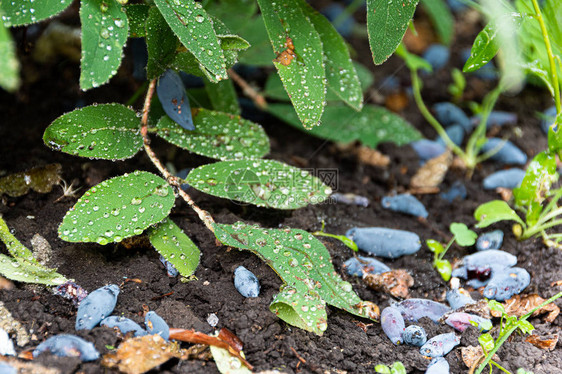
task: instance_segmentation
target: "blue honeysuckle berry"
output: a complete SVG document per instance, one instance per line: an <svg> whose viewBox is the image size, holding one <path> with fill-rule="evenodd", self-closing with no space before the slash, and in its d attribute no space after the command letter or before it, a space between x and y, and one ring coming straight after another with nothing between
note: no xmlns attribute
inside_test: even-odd
<svg viewBox="0 0 562 374"><path fill-rule="evenodd" d="M513 189L519 186L523 180L526 172L524 170L517 168L513 168L505 170L501 170L487 176L483 181L483 188L489 190L494 190L499 187Z"/></svg>
<svg viewBox="0 0 562 374"><path fill-rule="evenodd" d="M421 242L418 235L408 231L385 228L373 227L365 228L353 228L347 231L345 235L356 243L359 249L377 256L385 258L397 258L405 255L409 255L417 252L421 247Z"/></svg>
<svg viewBox="0 0 562 374"><path fill-rule="evenodd" d="M157 313L153 311L149 311L145 317L145 321L146 329L148 334L153 335L157 334L161 336L166 342L169 338L169 327L162 317L160 317Z"/></svg>
<svg viewBox="0 0 562 374"><path fill-rule="evenodd" d="M384 332L394 345L398 345L403 342L402 337L405 327L405 323L403 318L399 310L391 306L384 309L381 314L381 326Z"/></svg>
<svg viewBox="0 0 562 374"><path fill-rule="evenodd" d="M448 333L438 335L428 340L420 349L420 354L427 357L442 357L449 353L452 349L460 343L460 337L455 334L454 332Z"/></svg>
<svg viewBox="0 0 562 374"><path fill-rule="evenodd" d="M426 343L427 339L427 335L423 327L416 325L411 325L406 327L403 333L403 339L404 343L413 346L421 347Z"/></svg>
<svg viewBox="0 0 562 374"><path fill-rule="evenodd" d="M100 355L93 344L77 336L66 334L53 336L40 344L33 352L33 357L36 358L41 354L45 352L49 352L55 355L65 357L76 357L78 352L78 357L83 361L93 361L98 359Z"/></svg>
<svg viewBox="0 0 562 374"><path fill-rule="evenodd" d="M77 317L75 326L76 330L91 329L98 325L101 321L112 313L116 305L119 292L119 286L112 284L100 288L92 292L85 298L81 302L77 312Z"/></svg>
<svg viewBox="0 0 562 374"><path fill-rule="evenodd" d="M240 266L235 269L234 274L234 283L235 287L239 293L243 296L247 298L258 297L260 290L260 284L258 278L250 271L242 266Z"/></svg>

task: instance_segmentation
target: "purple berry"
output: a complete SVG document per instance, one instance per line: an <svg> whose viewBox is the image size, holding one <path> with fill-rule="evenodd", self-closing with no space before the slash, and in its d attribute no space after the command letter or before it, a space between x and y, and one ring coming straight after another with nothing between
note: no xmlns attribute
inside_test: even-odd
<svg viewBox="0 0 562 374"><path fill-rule="evenodd" d="M444 67L448 63L450 56L450 52L448 47L444 45L440 44L432 44L425 50L422 57L431 65L434 71L438 70Z"/></svg>
<svg viewBox="0 0 562 374"><path fill-rule="evenodd" d="M443 315L451 310L448 306L428 299L411 298L394 304L392 306L398 309L406 321L411 322L416 322L423 317L427 317L437 323L438 321Z"/></svg>
<svg viewBox="0 0 562 374"><path fill-rule="evenodd" d="M491 249L498 250L502 247L504 233L500 230L496 230L483 234L478 238L476 244L477 251L493 250Z"/></svg>
<svg viewBox="0 0 562 374"><path fill-rule="evenodd" d="M544 119L542 117L540 125L542 130L547 134L548 134L548 130L550 127L555 121L556 115L557 115L556 108L555 106L551 106L543 112Z"/></svg>
<svg viewBox="0 0 562 374"><path fill-rule="evenodd" d="M467 313L459 312L454 312L449 315L445 321L445 323L459 331L464 332L466 328L467 328L473 325L473 323L476 323L478 328L483 331L488 331L492 326L490 319L483 318L479 316Z"/></svg>
<svg viewBox="0 0 562 374"><path fill-rule="evenodd" d="M242 266L240 266L235 269L234 274L234 285L238 292L243 296L247 298L253 298L259 296L260 288L260 284L258 279L253 273Z"/></svg>
<svg viewBox="0 0 562 374"><path fill-rule="evenodd" d="M513 295L518 294L528 286L530 282L530 274L523 268L514 267L512 268L506 268L500 271L494 273L491 279L484 290L483 296L489 299L493 299L499 301L504 301L512 297Z"/></svg>
<svg viewBox="0 0 562 374"><path fill-rule="evenodd" d="M398 345L402 343L402 335L404 331L405 327L405 323L400 311L392 307L386 307L381 314L381 326L387 337L391 340L393 344Z"/></svg>
<svg viewBox="0 0 562 374"><path fill-rule="evenodd" d="M527 161L527 155L511 142L509 140L505 140L498 138L489 138L487 142L482 146L481 152L484 153L494 150L496 153L489 158L502 164L507 164L524 165Z"/></svg>
<svg viewBox="0 0 562 374"><path fill-rule="evenodd" d="M133 331L135 336L142 336L146 335L146 331L142 327L132 320L125 317L119 316L110 316L100 321L100 326L106 326L110 328L118 328L123 335L129 332Z"/></svg>
<svg viewBox="0 0 562 374"><path fill-rule="evenodd" d="M499 111L492 111L489 115L486 123L486 127L489 128L493 126L502 126L506 124L516 124L518 119L517 114L509 112ZM476 127L480 123L481 117L480 115L476 115L471 118L471 120Z"/></svg>
<svg viewBox="0 0 562 374"><path fill-rule="evenodd" d="M448 102L436 103L432 108L435 113L437 120L445 127L447 127L456 124L460 125L466 132L470 132L472 129L472 124L468 116L464 112L464 111L454 104Z"/></svg>
<svg viewBox="0 0 562 374"><path fill-rule="evenodd" d="M444 145L436 141L425 139L421 139L410 143L410 145L414 150L422 161L426 161L430 159L434 158L444 153L446 149Z"/></svg>
<svg viewBox="0 0 562 374"><path fill-rule="evenodd" d="M483 185L484 189L490 190L494 190L499 187L514 189L520 185L524 177L526 172L524 170L517 168L513 168L505 170L501 170L490 175L486 177L483 181Z"/></svg>
<svg viewBox="0 0 562 374"><path fill-rule="evenodd" d="M460 146L464 140L465 132L464 128L461 125L455 124L446 128L445 131L448 136L452 141L455 144ZM444 146L446 146L445 142L441 136L438 136L435 141Z"/></svg>
<svg viewBox="0 0 562 374"><path fill-rule="evenodd" d="M475 303L475 301L470 295L467 291L459 289L452 289L446 292L446 297L447 301L452 309L455 310L469 304Z"/></svg>
<svg viewBox="0 0 562 374"><path fill-rule="evenodd" d="M343 268L345 269L348 275L363 277L365 271L371 274L377 274L387 272L391 270L388 266L381 262L373 258L361 256L358 255L359 259L353 257L349 259L343 264ZM363 263L359 261L360 259Z"/></svg>
<svg viewBox="0 0 562 374"><path fill-rule="evenodd" d="M403 340L406 344L419 347L423 346L427 340L427 335L423 327L415 325L410 325L404 330L403 335Z"/></svg>
<svg viewBox="0 0 562 374"><path fill-rule="evenodd" d="M447 191L441 193L440 196L442 199L446 200L451 203L456 199L459 198L460 200L464 200L467 196L467 192L466 188L463 183L459 181L455 181Z"/></svg>
<svg viewBox="0 0 562 374"><path fill-rule="evenodd" d="M449 365L447 361L444 357L434 357L430 362L427 369L426 368L425 374L449 374L450 370Z"/></svg>
<svg viewBox="0 0 562 374"><path fill-rule="evenodd" d="M179 274L178 270L176 269L172 263L167 260L166 259L165 257L161 255L160 258L160 262L165 266L167 271L167 275L170 277L177 277Z"/></svg>

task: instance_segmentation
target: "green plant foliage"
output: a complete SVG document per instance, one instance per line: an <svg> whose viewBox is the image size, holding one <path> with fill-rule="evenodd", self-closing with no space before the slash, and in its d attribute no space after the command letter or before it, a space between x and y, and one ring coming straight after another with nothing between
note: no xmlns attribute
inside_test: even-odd
<svg viewBox="0 0 562 374"><path fill-rule="evenodd" d="M4 15L2 17L3 22L6 27L19 26L35 23L58 14L68 7L72 2L72 0L42 0L38 1L26 0L4 0L0 2L0 8L4 11Z"/></svg>
<svg viewBox="0 0 562 374"><path fill-rule="evenodd" d="M463 68L463 72L473 72L481 68L493 59L500 49L497 40L497 31L495 23L491 22L485 26L483 30L479 32L472 46L470 55Z"/></svg>
<svg viewBox="0 0 562 374"><path fill-rule="evenodd" d="M367 26L369 37L369 42L375 64L381 64L389 58L399 45L412 18L419 0L406 0L400 1L378 0L367 0Z"/></svg>
<svg viewBox="0 0 562 374"><path fill-rule="evenodd" d="M175 198L173 190L163 179L151 173L142 171L135 171L134 173L122 175L102 182L88 190L66 214L58 231L60 239L70 242L96 242L103 245L113 242L118 242L125 238L141 234L145 229L167 217L174 203Z"/></svg>
<svg viewBox="0 0 562 374"><path fill-rule="evenodd" d="M323 50L325 71L328 86L331 88L331 92L335 93L340 99L359 112L363 106L363 97L359 78L350 57L349 50L345 41L336 30L329 20L315 10L303 0L298 0L304 13L310 20L320 36Z"/></svg>
<svg viewBox="0 0 562 374"><path fill-rule="evenodd" d="M134 111L120 104L101 104L81 108L65 114L55 120L46 130L43 137L45 144L54 149L77 156L113 160L121 160L134 156L142 146L143 142L140 132L140 122Z"/></svg>
<svg viewBox="0 0 562 374"><path fill-rule="evenodd" d="M164 0L153 0L170 27L177 36L181 42L195 57L206 70L208 78L214 82L227 78L225 57L214 29L209 16L200 3L193 0L172 1Z"/></svg>
<svg viewBox="0 0 562 374"><path fill-rule="evenodd" d="M515 221L524 226L524 223L514 210L510 208L508 204L504 201L500 200L494 200L481 205L474 211L474 216L478 223L475 227L482 228L487 227L492 224L504 220L508 220Z"/></svg>
<svg viewBox="0 0 562 374"><path fill-rule="evenodd" d="M193 115L194 131L187 130L178 125L167 116L163 116L156 126L157 135L177 146L198 154L212 158L226 160L261 158L269 152L269 140L265 132L260 125L230 114L211 111L204 109L198 109Z"/></svg>
<svg viewBox="0 0 562 374"><path fill-rule="evenodd" d="M383 142L391 142L401 146L422 138L420 133L401 117L384 108L372 105L365 105L360 113L346 106L331 105L326 107L322 120L322 126L316 127L306 132L318 137L332 141L346 143L357 140L363 144L372 148ZM300 122L295 113L292 106L287 104L268 104L268 111L280 119L297 128L301 129Z"/></svg>
<svg viewBox="0 0 562 374"><path fill-rule="evenodd" d="M469 229L465 224L461 223L452 223L450 226L450 231L455 237L457 244L461 246L470 246L474 245L478 236L475 232Z"/></svg>
<svg viewBox="0 0 562 374"><path fill-rule="evenodd" d="M343 281L335 271L330 259L330 254L322 243L308 232L296 229L265 229L239 222L233 225L215 224L215 235L223 244L252 252L266 262L283 280L284 284L270 306L271 310L288 323L320 335L326 330L327 326L325 304L331 305L361 317L368 318L374 317L363 309L366 304L355 294L350 283Z"/></svg>
<svg viewBox="0 0 562 374"><path fill-rule="evenodd" d="M165 72L168 67L176 57L176 50L178 46L178 40L158 9L159 8L151 7L148 13L148 17L146 21L146 41L148 56L146 70L148 79L153 79L157 78ZM193 58L194 68L200 75L199 64L191 53L185 53Z"/></svg>
<svg viewBox="0 0 562 374"><path fill-rule="evenodd" d="M224 161L201 166L191 171L186 180L192 187L209 194L220 197L247 203L262 207L267 207L279 209L295 209L309 205L319 203L327 199L332 190L319 179L300 169L274 160L240 160L236 161Z"/></svg>
<svg viewBox="0 0 562 374"><path fill-rule="evenodd" d="M2 13L0 8L0 56L2 56L0 59L0 86L7 91L12 92L16 91L20 84L19 72L20 68L19 61L17 60L15 46L9 30L5 28L1 19Z"/></svg>
<svg viewBox="0 0 562 374"><path fill-rule="evenodd" d="M123 48L128 36L128 18L121 5L116 1L90 0L81 1L80 16L82 28L82 51L80 85L81 89L85 90L96 87L107 82L116 72L121 63L123 52Z"/></svg>
<svg viewBox="0 0 562 374"><path fill-rule="evenodd" d="M247 24L257 12L257 3L253 0L221 0L209 2L206 6L207 12L215 17L225 23L227 27L237 33L247 25Z"/></svg>
<svg viewBox="0 0 562 374"><path fill-rule="evenodd" d="M265 24L274 52L278 57L274 62L284 86L290 97L296 112L304 127L309 129L319 124L325 104L325 96L326 82L324 68L322 43L319 35L312 24L302 11L299 0L288 0L281 2L272 2L268 0L258 0ZM294 45L294 50L290 47Z"/></svg>
<svg viewBox="0 0 562 374"><path fill-rule="evenodd" d="M17 281L31 283L36 283L48 285L58 285L68 281L65 277L54 270L41 265L33 256L32 252L19 241L10 231L2 217L0 215L0 241L4 243L8 251L12 257L0 254L0 275L12 280Z"/></svg>
<svg viewBox="0 0 562 374"><path fill-rule="evenodd" d="M431 19L431 21L435 28L441 42L447 45L451 43L452 38L454 34L454 18L448 6L444 0L420 0L421 5Z"/></svg>
<svg viewBox="0 0 562 374"><path fill-rule="evenodd" d="M240 62L246 65L267 67L273 65L273 61L276 57L272 50L262 15L258 15L249 20L241 29L234 29L246 40L253 46L240 54Z"/></svg>
<svg viewBox="0 0 562 374"><path fill-rule="evenodd" d="M205 80L205 88L213 106L216 111L237 115L241 115L241 111L239 106L235 88L231 79L215 83Z"/></svg>
<svg viewBox="0 0 562 374"><path fill-rule="evenodd" d="M432 72L433 70L431 64L426 60L419 56L409 52L402 43L396 48L396 55L400 56L404 61L409 69L413 72L417 72L418 70L422 70L428 72Z"/></svg>
<svg viewBox="0 0 562 374"><path fill-rule="evenodd" d="M548 141L549 151L558 154L559 158L562 157L562 110L556 117L554 123L550 127L548 131Z"/></svg>
<svg viewBox="0 0 562 374"><path fill-rule="evenodd" d="M125 7L125 11L129 22L129 37L142 37L146 36L146 23L149 13L150 6L143 4L130 4Z"/></svg>
<svg viewBox="0 0 562 374"><path fill-rule="evenodd" d="M154 248L168 261L177 269L182 276L187 277L194 273L199 263L201 253L199 249L187 235L169 218L164 219L154 227L149 229L149 239Z"/></svg>

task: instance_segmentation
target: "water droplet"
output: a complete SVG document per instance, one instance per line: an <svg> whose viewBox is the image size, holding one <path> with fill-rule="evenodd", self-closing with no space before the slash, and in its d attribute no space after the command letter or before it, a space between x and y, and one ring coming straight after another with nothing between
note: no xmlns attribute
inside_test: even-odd
<svg viewBox="0 0 562 374"><path fill-rule="evenodd" d="M137 197L136 197L132 199L131 202L132 205L140 205L142 203L142 199Z"/></svg>
<svg viewBox="0 0 562 374"><path fill-rule="evenodd" d="M108 39L110 36L110 34L108 30L106 29L108 28L102 28L100 32L100 36L105 39Z"/></svg>

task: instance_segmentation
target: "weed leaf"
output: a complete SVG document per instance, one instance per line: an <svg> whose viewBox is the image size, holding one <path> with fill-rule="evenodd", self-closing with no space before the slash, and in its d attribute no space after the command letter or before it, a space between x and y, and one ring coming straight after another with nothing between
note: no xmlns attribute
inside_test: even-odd
<svg viewBox="0 0 562 374"><path fill-rule="evenodd" d="M208 72L208 77L213 81L219 81L227 78L225 62L225 57L214 29L209 16L200 3L193 0L172 1L168 0L153 0L170 27L177 36L181 42L195 57Z"/></svg>
<svg viewBox="0 0 562 374"><path fill-rule="evenodd" d="M236 115L240 115L241 111L239 106L235 88L231 80L225 80L217 83L213 83L206 79L204 80L205 88L213 106L216 111L228 113Z"/></svg>
<svg viewBox="0 0 562 374"><path fill-rule="evenodd" d="M233 200L252 204L258 206L279 209L295 209L326 200L332 191L318 178L301 169L273 160L240 160L236 161L224 161L201 166L191 171L185 180L189 185L199 190L212 195Z"/></svg>
<svg viewBox="0 0 562 374"><path fill-rule="evenodd" d="M505 201L499 200L494 200L481 205L475 210L474 215L475 219L480 222L475 226L482 229L494 223L505 220L509 220L519 222L523 227L525 225L521 218L517 214Z"/></svg>
<svg viewBox="0 0 562 374"><path fill-rule="evenodd" d="M3 56L0 59L0 86L7 91L12 92L16 91L20 84L19 72L20 68L19 62L16 56L16 50L10 31L3 25L2 16L2 11L0 8L0 56Z"/></svg>
<svg viewBox="0 0 562 374"><path fill-rule="evenodd" d="M120 104L101 104L81 108L65 114L55 120L45 131L43 138L46 145L54 149L77 156L111 160L121 160L134 156L142 146L143 142L139 129L140 122L134 111Z"/></svg>
<svg viewBox="0 0 562 374"><path fill-rule="evenodd" d="M321 138L333 141L345 143L358 140L363 144L372 148L383 142L390 142L400 145L407 144L415 140L421 139L421 134L404 119L382 107L371 105L365 105L360 113L347 106L339 105L331 105L326 107L322 120L322 126L316 127L306 132ZM291 105L285 104L268 104L269 112L294 127L301 129L300 123Z"/></svg>
<svg viewBox="0 0 562 374"><path fill-rule="evenodd" d="M402 39L415 10L419 0L387 1L389 0L367 0L367 28L369 36L369 42L375 64L381 64L389 58L391 54L395 51Z"/></svg>
<svg viewBox="0 0 562 374"><path fill-rule="evenodd" d="M311 234L305 231L296 229L265 229L239 222L232 225L218 224L214 225L216 238L226 245L250 251L266 262L282 279L284 284L269 308L286 322L316 333L320 335L325 331L327 326L325 304L331 305L361 317L372 318L373 316L360 307L365 304L353 291L351 284L342 280L333 267L329 253L323 244Z"/></svg>
<svg viewBox="0 0 562 374"><path fill-rule="evenodd" d="M421 0L421 5L430 18L439 37L440 41L444 44L449 45L454 34L454 18L447 4L444 0Z"/></svg>
<svg viewBox="0 0 562 374"><path fill-rule="evenodd" d="M470 246L474 245L478 236L475 232L471 230L463 223L455 223L455 222L450 225L450 229L451 233L455 236L455 239L458 245L463 246Z"/></svg>
<svg viewBox="0 0 562 374"><path fill-rule="evenodd" d="M178 40L171 29L166 22L157 8L151 7L148 13L148 17L146 21L146 41L148 56L146 70L148 79L154 79L163 74L176 57L176 50L178 46ZM199 70L199 65L197 62L196 69Z"/></svg>
<svg viewBox="0 0 562 374"><path fill-rule="evenodd" d="M199 249L187 235L169 218L165 219L149 230L149 239L154 248L168 261L177 269L182 276L187 277L194 273L199 263L201 253Z"/></svg>
<svg viewBox="0 0 562 374"><path fill-rule="evenodd" d="M263 19L261 15L257 15L246 23L243 28L237 30L243 38L253 46L246 51L240 53L240 62L246 65L259 66L269 66L273 65L273 61L276 57L271 48L271 46Z"/></svg>
<svg viewBox="0 0 562 374"><path fill-rule="evenodd" d="M103 245L113 242L119 242L125 238L142 234L145 229L167 217L174 203L175 197L172 188L161 178L148 172L136 171L134 173L122 175L102 182L88 190L66 214L58 230L59 238L69 242L96 242Z"/></svg>
<svg viewBox="0 0 562 374"><path fill-rule="evenodd" d="M299 118L305 128L311 128L319 124L325 104L325 95L326 81L325 77L322 42L318 33L307 17L303 13L299 4L299 0L291 0L272 2L268 0L258 0L265 24L274 52L277 56L274 62L284 86L290 97Z"/></svg>
<svg viewBox="0 0 562 374"><path fill-rule="evenodd" d="M82 30L82 52L80 82L80 89L86 90L97 87L107 82L117 71L121 63L123 52L123 48L128 36L128 18L121 5L116 1L85 0L81 2L80 15Z"/></svg>
<svg viewBox="0 0 562 374"><path fill-rule="evenodd" d="M3 22L6 27L20 26L38 22L51 17L61 12L69 6L72 2L72 0L42 0L38 1L20 0L4 0L0 2L0 8L4 11Z"/></svg>
<svg viewBox="0 0 562 374"><path fill-rule="evenodd" d="M129 37L137 38L146 36L146 22L149 15L149 9L151 9L150 5L140 4L129 4L125 7L125 11L129 22Z"/></svg>
<svg viewBox="0 0 562 374"><path fill-rule="evenodd" d="M470 55L463 68L463 72L473 72L481 68L494 58L500 48L496 40L497 32L495 24L491 22L485 26L483 30L479 32L472 46Z"/></svg>
<svg viewBox="0 0 562 374"><path fill-rule="evenodd" d="M193 113L193 120L195 127L194 131L186 130L178 125L167 116L161 118L156 127L158 136L177 146L207 157L223 160L246 159L261 158L269 152L269 140L265 132L260 125L230 114L212 111L205 109L199 109Z"/></svg>

